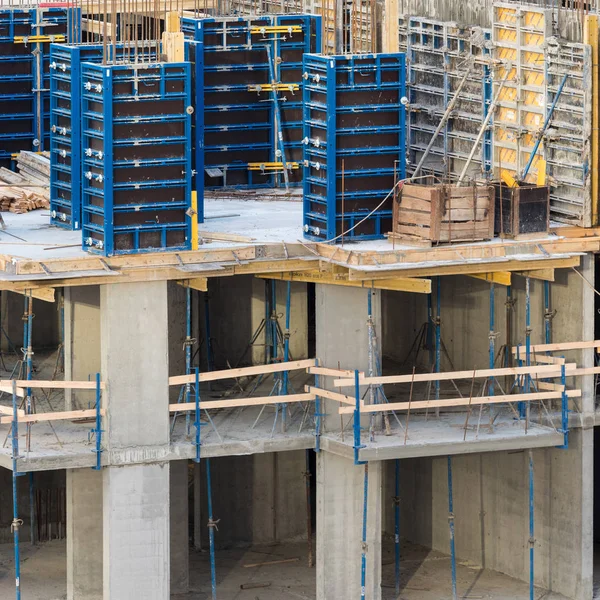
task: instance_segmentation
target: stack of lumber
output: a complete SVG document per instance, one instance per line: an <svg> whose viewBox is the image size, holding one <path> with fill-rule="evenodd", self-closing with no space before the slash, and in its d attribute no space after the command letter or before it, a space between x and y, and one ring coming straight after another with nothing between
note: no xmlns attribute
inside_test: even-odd
<svg viewBox="0 0 600 600"><path fill-rule="evenodd" d="M48 156L31 152L20 152L17 157L17 163L18 173L5 168L0 168L0 211L7 211L19 214L25 213L40 208L50 208L49 180L50 168L50 161Z"/></svg>

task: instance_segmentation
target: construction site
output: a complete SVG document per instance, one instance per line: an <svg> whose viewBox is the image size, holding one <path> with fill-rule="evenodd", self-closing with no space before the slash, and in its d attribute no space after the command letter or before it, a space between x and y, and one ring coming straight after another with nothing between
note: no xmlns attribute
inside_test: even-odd
<svg viewBox="0 0 600 600"><path fill-rule="evenodd" d="M596 400L600 367L600 24L596 0L525 2L422 0L85 0L38 3L4 0L0 6L0 599L47 600L542 600L600 600L600 405Z"/></svg>

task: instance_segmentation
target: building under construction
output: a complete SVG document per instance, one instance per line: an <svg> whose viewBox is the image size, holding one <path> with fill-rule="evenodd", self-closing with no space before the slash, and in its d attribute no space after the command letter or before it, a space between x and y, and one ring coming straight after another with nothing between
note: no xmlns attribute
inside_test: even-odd
<svg viewBox="0 0 600 600"><path fill-rule="evenodd" d="M600 23L595 0L534 3L432 0L75 0L68 2L7 2L0 12L0 597L33 600L166 600L173 598L236 600L334 600L547 599L590 600L600 596L600 500L596 484L597 377L600 373L600 285L596 278L600 240Z"/></svg>

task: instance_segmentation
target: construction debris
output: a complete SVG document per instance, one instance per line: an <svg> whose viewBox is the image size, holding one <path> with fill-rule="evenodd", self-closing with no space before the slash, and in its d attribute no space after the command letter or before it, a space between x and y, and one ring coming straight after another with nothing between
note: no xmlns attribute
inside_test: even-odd
<svg viewBox="0 0 600 600"><path fill-rule="evenodd" d="M50 161L48 153L38 154L31 152L22 152L17 155L16 162L19 173L0 167L0 211L21 214L40 208L50 209L49 175L50 171Z"/></svg>

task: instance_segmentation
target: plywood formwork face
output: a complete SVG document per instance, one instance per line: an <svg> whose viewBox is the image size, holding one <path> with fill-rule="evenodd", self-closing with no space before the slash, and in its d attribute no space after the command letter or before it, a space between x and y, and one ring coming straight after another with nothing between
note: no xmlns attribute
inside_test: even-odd
<svg viewBox="0 0 600 600"><path fill-rule="evenodd" d="M536 141L536 134L544 125L546 101L545 88L545 67L544 44L552 32L552 12L539 6L498 3L493 6L492 34L494 45L494 57L504 63L494 71L494 93L499 92L499 104L494 119L494 166L499 177L519 179L528 162ZM539 148L528 173L526 181L535 183L543 152ZM502 80L503 88L499 90Z"/></svg>
<svg viewBox="0 0 600 600"><path fill-rule="evenodd" d="M582 226L592 225L591 209L590 146L592 110L592 78L591 51L589 46L565 41L553 36L553 12L538 5L519 5L496 3L493 9L493 24L494 58L501 63L494 70L494 92L499 98L499 105L494 117L494 161L495 175L505 181L512 179L533 183L546 181L550 186L550 206L552 219Z"/></svg>
<svg viewBox="0 0 600 600"><path fill-rule="evenodd" d="M491 82L489 67L489 47L490 31L477 27L464 27L451 22L443 22L417 17L401 17L399 24L399 48L407 53L409 110L408 115L408 172L412 171L419 162L472 60L474 61L450 118L431 148L424 166L424 172L433 173L445 179L452 179L460 174L470 153L490 106ZM467 172L468 176L473 179L485 177L491 170L491 131L486 131Z"/></svg>

